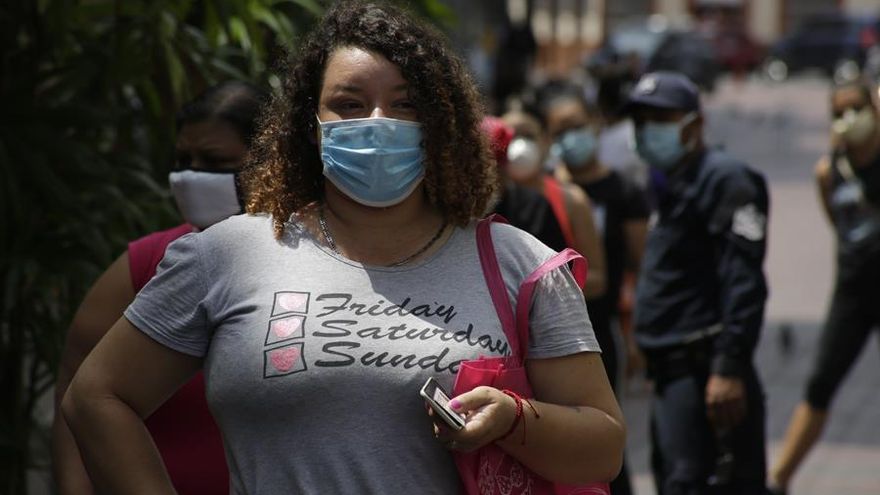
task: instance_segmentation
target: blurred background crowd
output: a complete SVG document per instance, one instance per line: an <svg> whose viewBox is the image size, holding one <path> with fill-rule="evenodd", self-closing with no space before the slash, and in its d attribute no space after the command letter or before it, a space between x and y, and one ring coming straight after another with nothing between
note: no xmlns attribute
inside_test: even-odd
<svg viewBox="0 0 880 495"><path fill-rule="evenodd" d="M271 71L281 63L281 47L292 47L327 6L322 0L58 1L11 0L0 6L0 37L4 38L0 65L0 199L0 277L0 493L50 493L48 449L52 389L66 329L86 290L132 238L175 224L176 213L165 181L174 161L175 109L212 84L234 78L272 89L280 84ZM603 82L613 81L614 95L623 95L646 71L669 70L684 73L702 88L709 142L727 148L767 174L773 200L767 268L772 293L757 366L767 381L769 439L779 438L797 398L816 339L832 278L831 232L825 225L813 188L812 165L828 149L829 117L828 93L832 84L864 77L880 83L880 0L422 0L403 2L444 30L467 62L494 116L534 103L541 89L574 82L588 102L602 106ZM854 370L854 383L839 399L842 414L826 435L844 447L816 451L797 493L880 493L880 479L870 470L880 462L880 437L869 424L880 417L880 402L873 398L879 376L876 355ZM622 386L622 401L630 422L630 468L636 493L652 494L647 472L645 385L636 379ZM828 475L834 459L846 465Z"/></svg>

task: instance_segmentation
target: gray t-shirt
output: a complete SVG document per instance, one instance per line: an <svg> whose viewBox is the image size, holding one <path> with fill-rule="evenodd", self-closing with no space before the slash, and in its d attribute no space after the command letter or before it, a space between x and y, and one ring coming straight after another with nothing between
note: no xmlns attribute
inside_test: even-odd
<svg viewBox="0 0 880 495"><path fill-rule="evenodd" d="M396 268L366 266L347 259L325 248L300 226L290 223L282 240L273 239L271 217L237 215L202 232L185 235L170 245L157 273L124 314L129 321L153 339L181 353L204 358L208 403L223 433L233 494L301 493L459 493L459 480L450 454L432 437L432 425L418 392L428 377L433 376L450 392L460 361L484 355L508 355L509 350L484 279L476 248L474 226L456 230L445 245L425 261ZM532 307L529 359L549 358L598 350L581 292L565 268L545 276L536 289ZM514 295L522 279L554 253L524 231L497 223L491 230L508 292Z"/></svg>

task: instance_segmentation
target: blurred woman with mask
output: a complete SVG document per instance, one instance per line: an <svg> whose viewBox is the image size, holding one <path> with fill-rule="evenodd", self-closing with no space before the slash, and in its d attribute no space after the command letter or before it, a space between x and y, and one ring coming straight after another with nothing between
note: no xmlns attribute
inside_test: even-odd
<svg viewBox="0 0 880 495"><path fill-rule="evenodd" d="M613 387L619 371L615 338L616 323L625 269L637 273L644 249L649 211L645 194L632 180L601 163L597 158L598 140L597 135L601 120L600 114L589 107L578 88L570 88L547 96L542 105L549 135L553 139L552 152L560 161L573 183L580 187L591 200L596 228L601 236L606 257L607 289L603 296L587 301L596 334L603 349L603 359ZM617 333L625 347L628 365L638 368L643 359L630 333ZM631 493L625 466L620 475L611 485L612 493L619 494Z"/></svg>
<svg viewBox="0 0 880 495"><path fill-rule="evenodd" d="M594 221L592 207L589 199L581 189L574 185L561 183L555 178L543 172L550 145L545 130L538 118L524 111L508 111L501 119L513 130L513 137L507 149L507 164L505 170L506 176L514 182L539 192L547 199L554 215L560 226L567 245L585 256L590 266L590 275L584 288L584 295L589 301L604 295L606 282L605 271L605 255Z"/></svg>
<svg viewBox="0 0 880 495"><path fill-rule="evenodd" d="M798 467L820 436L827 421L832 398L864 347L871 332L880 329L880 207L880 126L878 122L878 105L873 86L866 82L852 82L834 88L831 96L832 128L832 152L818 161L815 174L822 204L837 237L836 282L813 370L807 383L804 400L798 405L790 421L780 455L768 476L772 493L783 494Z"/></svg>
<svg viewBox="0 0 880 495"><path fill-rule="evenodd" d="M170 229L153 233L129 243L128 248L104 273L92 287L76 313L67 336L56 386L56 412L53 425L53 457L56 480L61 494L85 494L93 491L75 442L60 411L60 402L73 376L85 358L133 300L137 292L152 278L168 244L187 233L202 230L230 216L243 212L239 175L256 129L259 112L269 96L263 90L242 82L231 81L214 86L183 106L177 116L176 164L169 176L170 187L185 223ZM207 407L203 375L199 373L147 419L146 424L160 452L177 491L181 494L228 494L228 475L220 433Z"/></svg>

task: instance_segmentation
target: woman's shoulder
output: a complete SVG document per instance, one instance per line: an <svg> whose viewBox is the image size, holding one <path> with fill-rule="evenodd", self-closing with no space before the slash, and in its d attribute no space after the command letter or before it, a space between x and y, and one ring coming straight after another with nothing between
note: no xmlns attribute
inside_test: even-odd
<svg viewBox="0 0 880 495"><path fill-rule="evenodd" d="M222 240L246 240L254 236L258 237L263 234L272 237L272 217L267 214L253 214L245 213L229 217L207 228L199 233L204 242L216 242Z"/></svg>
<svg viewBox="0 0 880 495"><path fill-rule="evenodd" d="M173 243L178 249L195 250L210 258L217 256L223 257L242 250L246 251L251 250L261 242L273 242L272 219L267 215L240 214L230 217L212 225L201 231L185 235Z"/></svg>
<svg viewBox="0 0 880 495"><path fill-rule="evenodd" d="M494 221L491 225L492 240L500 265L512 265L521 271L528 273L555 254L554 250L547 246L531 234L519 228L509 224Z"/></svg>

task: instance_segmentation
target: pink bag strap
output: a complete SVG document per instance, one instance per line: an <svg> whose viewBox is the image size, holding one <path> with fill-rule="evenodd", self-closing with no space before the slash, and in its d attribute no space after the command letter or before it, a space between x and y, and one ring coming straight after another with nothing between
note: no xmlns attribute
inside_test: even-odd
<svg viewBox="0 0 880 495"><path fill-rule="evenodd" d="M555 255L543 263L522 282L517 298L517 310L515 314L511 305L495 251L491 235L491 222L507 223L505 218L497 214L492 214L478 222L476 229L477 247L484 276L498 316L513 353L520 362L524 360L528 343L529 327L529 314L532 296L538 280L548 273L568 263L573 262L572 272L579 287L583 287L586 280L588 267L587 262L581 255L572 249L568 248Z"/></svg>
<svg viewBox="0 0 880 495"><path fill-rule="evenodd" d="M476 229L477 246L482 269L495 309L505 334L511 346L512 351L517 352L520 347L517 343L516 323L514 314L496 255L491 235L491 222L508 223L502 215L492 214L478 222ZM522 358L521 353L515 357Z"/></svg>
<svg viewBox="0 0 880 495"><path fill-rule="evenodd" d="M521 356L526 356L529 333L529 316L533 293L538 281L545 275L558 268L572 261L572 273L578 286L582 289L586 281L588 266L586 259L576 251L570 248L566 248L543 263L528 276L521 284L517 295L516 312L516 325Z"/></svg>

